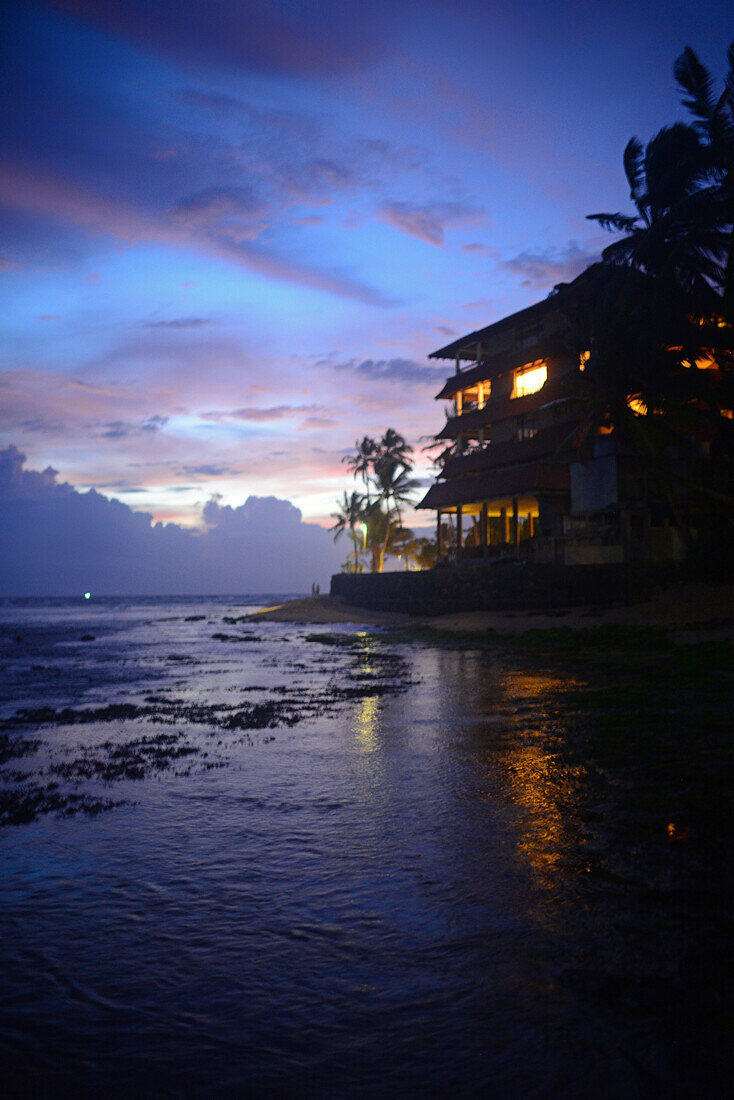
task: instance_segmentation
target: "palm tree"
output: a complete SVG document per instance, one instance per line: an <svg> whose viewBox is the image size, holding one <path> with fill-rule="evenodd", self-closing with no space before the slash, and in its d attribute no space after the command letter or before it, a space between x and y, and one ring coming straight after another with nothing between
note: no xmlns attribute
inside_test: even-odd
<svg viewBox="0 0 734 1100"><path fill-rule="evenodd" d="M731 322L734 317L734 260L731 252L734 229L734 48L729 48L729 72L722 95L715 99L712 78L690 48L676 61L675 74L694 123L680 123L661 129L644 148L636 137L627 144L623 160L635 213L589 215L605 228L624 235L603 251L602 262L579 279L585 290L575 311L580 344L592 352L581 380L587 399L586 438L591 439L599 427L613 428L621 446L631 452L659 488L684 539L688 541L686 517L680 503L684 487L672 456L690 451L693 441L719 440L728 466L731 433L722 422L721 407L731 407ZM690 480L686 488L697 495L710 493L710 470L695 486ZM694 369L705 358L715 359L719 371ZM722 315L730 326L719 327Z"/></svg>
<svg viewBox="0 0 734 1100"><path fill-rule="evenodd" d="M377 444L373 465L383 460L388 460L398 462L407 470L411 470L413 466L412 455L412 447L408 445L404 437L393 429L389 427Z"/></svg>
<svg viewBox="0 0 734 1100"><path fill-rule="evenodd" d="M378 453L378 445L375 440L365 435L361 440L355 441L355 454L344 456L342 461L346 463L348 468L355 478L360 476L366 489L367 505L371 502L369 493L370 485L370 477L375 459Z"/></svg>
<svg viewBox="0 0 734 1100"><path fill-rule="evenodd" d="M359 540L355 533L355 527L364 520L365 510L365 498L355 491L349 495L344 491L342 500L337 502L338 512L332 514L332 518L336 521L331 529L334 533L335 542L344 531L348 530L354 546L354 565L353 572L357 573L359 569Z"/></svg>
<svg viewBox="0 0 734 1100"><path fill-rule="evenodd" d="M629 141L624 152L623 163L636 213L632 216L619 213L594 214L587 216L611 231L621 232L626 235L607 247L602 254L604 262L634 269L650 276L649 292L655 289L659 295L658 310L665 303L668 323L693 309L702 315L719 311L727 238L719 219L711 216L711 198L708 186L707 156L696 129L682 122L659 130L645 148L636 137Z"/></svg>
<svg viewBox="0 0 734 1100"><path fill-rule="evenodd" d="M734 323L734 42L727 51L728 70L721 95L715 96L713 77L691 48L687 47L674 64L674 74L683 96L683 103L694 117L693 127L702 141L708 187L709 215L728 229L728 237L723 285L723 316L729 324Z"/></svg>
<svg viewBox="0 0 734 1100"><path fill-rule="evenodd" d="M379 510L384 503L386 520L384 537L380 553L377 558L378 567L376 571L381 572L384 564L384 557L388 547L391 528L393 524L392 516L393 510L396 518L395 524L401 527L400 505L410 504L410 495L419 483L408 476L410 468L397 458L385 453L374 465L373 482L378 494L376 506Z"/></svg>

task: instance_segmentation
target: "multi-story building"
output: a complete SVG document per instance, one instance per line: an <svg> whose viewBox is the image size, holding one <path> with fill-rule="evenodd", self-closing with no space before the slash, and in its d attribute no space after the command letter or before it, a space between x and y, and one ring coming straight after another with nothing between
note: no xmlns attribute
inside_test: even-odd
<svg viewBox="0 0 734 1100"><path fill-rule="evenodd" d="M567 290L561 289L557 294L481 330L473 332L432 353L430 358L452 360L456 369L436 398L453 402L444 426L436 438L448 446L441 473L418 507L436 510L439 539L444 516L454 515L459 554L492 556L503 553L522 554L540 542L563 534L565 517L571 513L569 457L563 449L578 428L580 405L572 384L585 359L570 350L562 307Z"/></svg>
<svg viewBox="0 0 734 1100"><path fill-rule="evenodd" d="M706 441L682 435L668 459L668 468L676 474L675 484L664 484L649 463L643 469L638 452L624 446L617 434L599 426L585 434L585 446L579 446L585 406L581 381L588 355L574 347L567 318L580 281L561 287L548 298L483 329L467 334L431 354L430 358L451 360L456 368L436 398L452 402L445 423L435 439L446 444L440 476L417 507L436 510L440 558L450 549L444 537L445 521L450 519L457 557L507 557L573 564L633 561L667 562L681 560L687 554L686 535L695 534L695 519L685 488L688 473L702 463L711 469ZM629 408L636 413L639 402L630 394ZM688 532L681 530L680 515L686 515Z"/></svg>

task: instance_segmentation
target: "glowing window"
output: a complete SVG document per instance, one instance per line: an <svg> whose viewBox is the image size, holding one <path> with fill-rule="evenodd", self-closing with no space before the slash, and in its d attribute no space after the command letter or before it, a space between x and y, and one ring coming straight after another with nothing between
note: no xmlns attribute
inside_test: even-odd
<svg viewBox="0 0 734 1100"><path fill-rule="evenodd" d="M547 380L547 364L540 359L526 367L520 369L515 376L515 386L513 396L517 398L531 394L540 390Z"/></svg>
<svg viewBox="0 0 734 1100"><path fill-rule="evenodd" d="M643 416L647 414L647 405L640 397L628 397L627 402L628 407L637 415L641 415Z"/></svg>

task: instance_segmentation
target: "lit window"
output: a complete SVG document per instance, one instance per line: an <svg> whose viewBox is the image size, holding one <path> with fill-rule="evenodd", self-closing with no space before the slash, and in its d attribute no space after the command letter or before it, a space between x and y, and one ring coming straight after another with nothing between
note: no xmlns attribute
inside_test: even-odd
<svg viewBox="0 0 734 1100"><path fill-rule="evenodd" d="M531 394L540 390L547 380L547 365L543 360L539 360L521 369L515 374L515 386L513 396L517 398Z"/></svg>
<svg viewBox="0 0 734 1100"><path fill-rule="evenodd" d="M643 416L647 414L647 405L640 397L629 397L627 400L628 407L637 415L641 415Z"/></svg>
<svg viewBox="0 0 734 1100"><path fill-rule="evenodd" d="M580 353L579 364L579 370L583 372L591 354L590 350L587 350Z"/></svg>

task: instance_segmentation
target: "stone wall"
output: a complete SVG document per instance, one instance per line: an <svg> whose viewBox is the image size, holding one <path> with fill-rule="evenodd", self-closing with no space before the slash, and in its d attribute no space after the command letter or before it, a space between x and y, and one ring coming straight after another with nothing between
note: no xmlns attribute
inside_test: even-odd
<svg viewBox="0 0 734 1100"><path fill-rule="evenodd" d="M460 611L491 610L499 611L543 609L583 605L608 605L617 601L632 602L646 598L655 585L668 583L675 578L658 568L625 564L573 565L468 562L419 572L398 572L378 574L340 574L332 576L330 592L354 606L428 616Z"/></svg>

